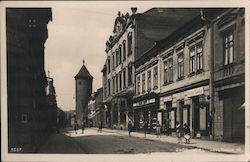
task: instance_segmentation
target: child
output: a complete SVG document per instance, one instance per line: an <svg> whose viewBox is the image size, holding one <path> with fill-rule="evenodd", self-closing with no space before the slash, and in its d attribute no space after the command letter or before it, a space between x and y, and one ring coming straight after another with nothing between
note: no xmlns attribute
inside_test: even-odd
<svg viewBox="0 0 250 162"><path fill-rule="evenodd" d="M184 137L186 141L185 143L188 144L186 143L190 143L190 140L191 136L189 135L191 135L189 126L185 123L184 126Z"/></svg>

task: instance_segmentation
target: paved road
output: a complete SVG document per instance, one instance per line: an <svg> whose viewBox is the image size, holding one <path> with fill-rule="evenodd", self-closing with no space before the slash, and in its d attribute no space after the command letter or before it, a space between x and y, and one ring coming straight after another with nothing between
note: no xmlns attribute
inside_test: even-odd
<svg viewBox="0 0 250 162"><path fill-rule="evenodd" d="M62 133L58 134L53 134L47 142L39 149L38 153L73 153L80 154L78 153L89 154L130 154L142 153L165 152L176 152L188 150L194 150L194 148L189 146L183 146L176 144L170 143L141 138L125 135L119 134L115 132L105 132L99 133L94 129L87 128L83 135L80 130L76 133L73 131L66 131Z"/></svg>

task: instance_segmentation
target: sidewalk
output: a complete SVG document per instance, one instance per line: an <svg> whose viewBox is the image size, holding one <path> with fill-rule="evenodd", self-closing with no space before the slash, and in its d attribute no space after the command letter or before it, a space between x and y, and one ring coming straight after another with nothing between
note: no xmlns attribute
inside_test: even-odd
<svg viewBox="0 0 250 162"><path fill-rule="evenodd" d="M241 143L231 143L215 141L204 140L196 139L191 139L191 143L189 144L185 144L184 139L182 139L183 143L180 145L186 145L195 147L201 149L209 151L222 153L231 154L244 154L245 145ZM172 136L161 135L161 137L159 138L155 137L157 136L153 134L147 134L146 137L146 139L154 140L158 140L163 142L176 143L177 143L177 138ZM116 133L122 135L128 135L128 132L125 130L119 130L103 128L103 131ZM131 134L133 137L144 138L144 134L140 132L131 132Z"/></svg>

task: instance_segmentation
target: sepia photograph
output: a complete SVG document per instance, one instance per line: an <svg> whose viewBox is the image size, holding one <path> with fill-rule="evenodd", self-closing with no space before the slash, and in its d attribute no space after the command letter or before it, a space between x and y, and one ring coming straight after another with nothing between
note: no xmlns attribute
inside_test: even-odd
<svg viewBox="0 0 250 162"><path fill-rule="evenodd" d="M133 161L249 161L249 83L249 58L249 4L245 1L216 2L182 1L155 1L32 1L22 2L2 1L1 6L1 147L2 161Z"/></svg>

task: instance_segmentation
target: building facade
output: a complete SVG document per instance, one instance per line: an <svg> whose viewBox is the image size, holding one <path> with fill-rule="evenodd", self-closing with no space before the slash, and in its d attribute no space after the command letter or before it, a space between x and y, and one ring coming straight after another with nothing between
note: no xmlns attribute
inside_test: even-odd
<svg viewBox="0 0 250 162"><path fill-rule="evenodd" d="M119 12L114 24L114 29L113 31L114 35L110 36L109 40L106 43L106 50L107 56L104 68L102 69L103 75L104 101L107 107L109 126L115 128L126 127L129 120L134 124L133 96L135 91L135 71L134 62L141 57L145 52L149 50L154 46L156 42L162 39L172 31L173 29L166 30L168 25L166 18L169 17L169 13L175 11L171 9L154 8L147 11L143 13L136 13L136 8L132 8L132 14L130 15L127 13L124 15ZM192 10L188 15L196 15ZM181 22L178 22L178 24L184 24L185 21ZM189 20L189 17L183 15L187 20ZM172 19L175 17L172 15Z"/></svg>
<svg viewBox="0 0 250 162"><path fill-rule="evenodd" d="M51 8L38 8L36 9L32 8L28 9L20 8L6 8L6 25L7 47L7 93L8 97L7 101L8 107L8 148L9 152L35 152L39 145L46 140L52 129L53 124L49 122L54 119L49 119L50 108L46 94L46 88L48 85L44 68L44 44L47 38L48 38L47 25L52 19L52 15Z"/></svg>
<svg viewBox="0 0 250 162"><path fill-rule="evenodd" d="M245 100L244 93L245 86L244 75L245 50L244 45L245 41L244 36L244 9L223 9L200 9L194 10L197 14L189 17L184 26L175 26L175 31L170 32L168 36L159 42L151 49L143 54L143 56L135 61L135 77L136 81L135 88L136 93L134 97L133 104L135 114L136 128L141 129L146 121L150 130L154 130L154 122L159 121L164 133L175 135L177 121L182 127L186 123L190 128L192 137L228 141L244 141L244 132L245 126L244 121L244 104ZM185 14L185 9L175 9L181 14ZM166 19L171 24L175 24L174 20Z"/></svg>
<svg viewBox="0 0 250 162"><path fill-rule="evenodd" d="M245 10L242 8L237 8L235 9L228 9L225 13L221 14L219 19L214 22L214 60L213 64L214 70L213 74L214 88L214 129L215 139L227 141L244 141L245 133L245 112L244 108L245 96L245 53L245 31Z"/></svg>
<svg viewBox="0 0 250 162"><path fill-rule="evenodd" d="M92 90L92 82L93 78L87 69L85 65L85 61L83 61L83 64L81 68L75 77L75 83L76 93L75 97L76 105L76 121L80 126L84 121L87 125L88 123L88 102L91 96Z"/></svg>

